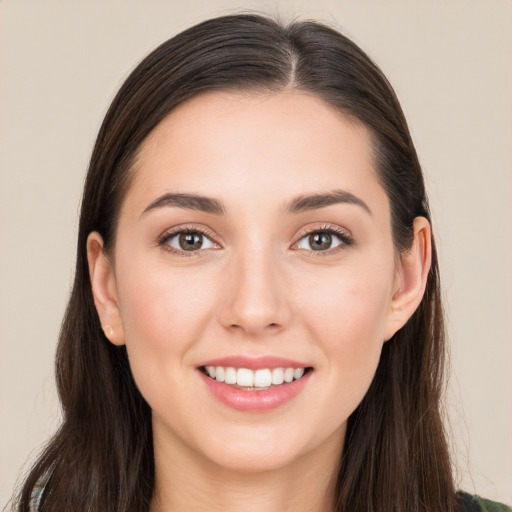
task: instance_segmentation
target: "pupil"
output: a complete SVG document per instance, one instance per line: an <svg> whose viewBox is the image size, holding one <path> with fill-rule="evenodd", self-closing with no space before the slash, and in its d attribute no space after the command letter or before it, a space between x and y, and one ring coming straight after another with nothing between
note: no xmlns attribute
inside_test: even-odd
<svg viewBox="0 0 512 512"><path fill-rule="evenodd" d="M332 242L332 238L330 234L326 233L314 233L309 238L310 245L313 250L324 250L330 248Z"/></svg>
<svg viewBox="0 0 512 512"><path fill-rule="evenodd" d="M202 242L202 235L197 233L185 233L181 234L179 240L180 246L183 250L188 251L197 250L201 248Z"/></svg>

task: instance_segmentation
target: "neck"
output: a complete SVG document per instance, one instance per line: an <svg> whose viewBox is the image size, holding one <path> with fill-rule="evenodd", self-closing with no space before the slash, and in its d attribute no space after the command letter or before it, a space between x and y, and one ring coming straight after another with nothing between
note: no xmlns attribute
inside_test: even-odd
<svg viewBox="0 0 512 512"><path fill-rule="evenodd" d="M155 440L155 491L150 512L233 512L243 510L247 512L334 512L334 492L339 461L341 456L342 434L338 433L334 438L329 440L312 453L307 454L281 468L262 471L243 471L223 467L190 452L184 457L174 451L170 453Z"/></svg>

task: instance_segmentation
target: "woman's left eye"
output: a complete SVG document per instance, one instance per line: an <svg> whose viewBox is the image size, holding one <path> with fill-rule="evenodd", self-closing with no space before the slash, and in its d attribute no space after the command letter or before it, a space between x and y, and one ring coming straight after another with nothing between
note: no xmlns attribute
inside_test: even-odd
<svg viewBox="0 0 512 512"><path fill-rule="evenodd" d="M190 252L218 247L209 237L199 231L182 231L166 236L162 243L178 251Z"/></svg>
<svg viewBox="0 0 512 512"><path fill-rule="evenodd" d="M300 239L296 246L297 248L315 251L326 251L342 245L349 245L349 242L345 236L329 231L324 230L322 231L316 231L308 234Z"/></svg>

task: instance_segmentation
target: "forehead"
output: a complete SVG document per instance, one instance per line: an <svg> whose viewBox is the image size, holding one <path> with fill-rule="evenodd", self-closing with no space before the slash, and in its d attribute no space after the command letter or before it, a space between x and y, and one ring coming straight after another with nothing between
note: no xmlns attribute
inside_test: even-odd
<svg viewBox="0 0 512 512"><path fill-rule="evenodd" d="M218 196L236 202L263 193L270 199L282 195L290 196L341 188L364 195L383 192L376 175L370 134L361 123L336 110L319 98L298 91L287 91L278 93L258 94L223 92L211 92L200 95L182 104L169 114L152 132L141 145L134 167L134 178L127 196L136 191L139 198L169 192L199 192L205 195Z"/></svg>

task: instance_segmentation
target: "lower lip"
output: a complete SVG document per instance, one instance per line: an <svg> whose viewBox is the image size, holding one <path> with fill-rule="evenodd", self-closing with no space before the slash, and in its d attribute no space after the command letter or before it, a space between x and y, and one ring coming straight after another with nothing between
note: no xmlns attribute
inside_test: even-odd
<svg viewBox="0 0 512 512"><path fill-rule="evenodd" d="M304 376L297 380L267 389L249 391L237 388L218 381L209 377L200 371L199 372L208 389L224 404L236 410L247 412L261 412L271 410L279 407L290 401L301 392L309 379L312 372L310 369Z"/></svg>

